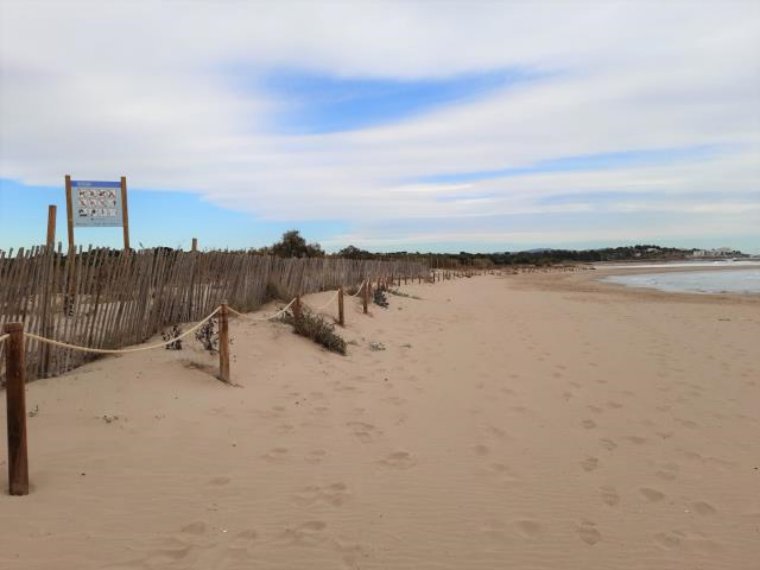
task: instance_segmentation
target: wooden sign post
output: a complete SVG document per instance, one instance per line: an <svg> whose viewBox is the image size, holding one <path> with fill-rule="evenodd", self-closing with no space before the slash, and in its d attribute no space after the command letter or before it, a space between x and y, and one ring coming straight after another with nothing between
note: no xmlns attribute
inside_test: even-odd
<svg viewBox="0 0 760 570"><path fill-rule="evenodd" d="M73 205L71 175L65 175L65 185L67 216L67 226L68 248L69 254L73 254L75 250L74 233L74 218Z"/></svg>
<svg viewBox="0 0 760 570"><path fill-rule="evenodd" d="M57 209L56 205L49 205L48 210L47 234L46 239L46 245L49 250L53 250L55 246L56 221Z"/></svg>
<svg viewBox="0 0 760 570"><path fill-rule="evenodd" d="M123 229L124 251L129 255L130 249L129 225L127 191L127 186L126 177L122 176L120 180L121 199L122 211L122 225Z"/></svg>

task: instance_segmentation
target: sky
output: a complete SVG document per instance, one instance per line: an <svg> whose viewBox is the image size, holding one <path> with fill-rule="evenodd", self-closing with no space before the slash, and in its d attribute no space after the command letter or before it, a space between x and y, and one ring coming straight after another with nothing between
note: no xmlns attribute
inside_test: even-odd
<svg viewBox="0 0 760 570"><path fill-rule="evenodd" d="M131 245L188 247L193 236L206 248L248 248L270 244L291 228L332 252L350 244L375 251L513 251L540 247L577 248L643 243L702 248L726 246L760 254L760 3L755 1L413 2L71 1L0 0L0 249L43 243L48 204L58 205L58 239L65 240L64 175L80 180L128 180ZM119 228L76 228L76 243L119 246Z"/></svg>

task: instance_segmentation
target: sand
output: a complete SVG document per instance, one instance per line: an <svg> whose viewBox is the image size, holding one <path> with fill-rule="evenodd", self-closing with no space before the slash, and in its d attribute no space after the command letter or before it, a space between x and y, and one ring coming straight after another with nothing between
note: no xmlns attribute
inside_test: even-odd
<svg viewBox="0 0 760 570"><path fill-rule="evenodd" d="M212 379L214 359L191 347L179 352L161 350L102 359L62 377L34 382L28 388L31 494L25 497L0 496L0 566L4 569L452 569L755 569L760 559L760 301L628 290L592 281L601 272L480 277L401 288L423 299L390 296L391 308L363 316L357 303L348 309L346 338L355 341L346 357L329 354L280 324L237 321L232 324L235 388ZM330 296L326 293L305 298L315 307ZM370 341L383 343L385 350L369 350Z"/></svg>

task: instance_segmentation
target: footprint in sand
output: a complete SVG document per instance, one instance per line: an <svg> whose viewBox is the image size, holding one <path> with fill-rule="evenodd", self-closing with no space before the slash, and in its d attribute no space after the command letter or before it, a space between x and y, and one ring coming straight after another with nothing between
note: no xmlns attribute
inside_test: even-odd
<svg viewBox="0 0 760 570"><path fill-rule="evenodd" d="M591 456L580 462L580 464L584 471L589 472L596 470L598 468L599 462L598 458Z"/></svg>
<svg viewBox="0 0 760 570"><path fill-rule="evenodd" d="M490 453L490 449L488 446L480 444L481 445L474 445L473 450L477 456L486 456Z"/></svg>
<svg viewBox="0 0 760 570"><path fill-rule="evenodd" d="M708 516L716 513L717 511L713 506L706 502L702 501L698 501L691 504L691 508L698 514L704 516Z"/></svg>
<svg viewBox="0 0 760 570"><path fill-rule="evenodd" d="M396 406L400 406L406 403L406 399L396 396L391 396L389 397L383 398L383 401L387 402Z"/></svg>
<svg viewBox="0 0 760 570"><path fill-rule="evenodd" d="M623 439L637 445L641 445L647 442L647 438L646 438L639 436L627 436L623 438Z"/></svg>
<svg viewBox="0 0 760 570"><path fill-rule="evenodd" d="M295 429L295 426L291 424L285 423L279 425L275 428L276 432L283 435L290 433Z"/></svg>
<svg viewBox="0 0 760 570"><path fill-rule="evenodd" d="M679 470L679 466L674 463L664 463L659 470L655 473L657 477L663 480L667 481L671 481L676 479L678 475Z"/></svg>
<svg viewBox="0 0 760 570"><path fill-rule="evenodd" d="M617 443L616 443L612 440L608 439L604 438L606 439L600 439L600 445L609 451L612 451L618 447Z"/></svg>
<svg viewBox="0 0 760 570"><path fill-rule="evenodd" d="M594 522L587 520L583 520L577 528L577 532L581 540L590 546L594 545L601 540L601 533L596 529L596 525Z"/></svg>
<svg viewBox="0 0 760 570"><path fill-rule="evenodd" d="M231 557L242 559L247 559L254 555L252 551L256 544L258 533L254 530L250 529L248 530L244 530L234 535L231 539L228 545L228 550Z"/></svg>
<svg viewBox="0 0 760 570"><path fill-rule="evenodd" d="M303 523L295 527L286 529L281 535L281 539L287 544L293 546L315 546L325 541L327 537L323 534L327 527L327 523L317 520L311 520Z"/></svg>
<svg viewBox="0 0 760 570"><path fill-rule="evenodd" d="M537 521L525 519L526 520L519 520L514 523L517 533L524 538L531 539L537 538L543 533L543 528Z"/></svg>
<svg viewBox="0 0 760 570"><path fill-rule="evenodd" d="M289 457L289 450L285 448L273 448L263 455L262 458L271 463L281 463L287 461Z"/></svg>
<svg viewBox="0 0 760 570"><path fill-rule="evenodd" d="M650 502L660 502L665 498L665 494L655 489L645 487L639 489L640 493Z"/></svg>
<svg viewBox="0 0 760 570"><path fill-rule="evenodd" d="M620 498L617 492L614 487L610 486L602 486L600 489L602 501L609 506L615 506L620 502Z"/></svg>
<svg viewBox="0 0 760 570"><path fill-rule="evenodd" d="M365 422L348 422L346 425L350 428L354 436L364 443L372 443L381 432L373 425Z"/></svg>
<svg viewBox="0 0 760 570"><path fill-rule="evenodd" d="M339 541L335 541L335 546L340 555L340 556L345 568L353 570L363 567L361 564L362 561L367 559L371 556L371 552L366 546L359 544L355 544L343 543Z"/></svg>
<svg viewBox="0 0 760 570"><path fill-rule="evenodd" d="M491 474L496 478L497 482L506 486L512 486L521 482L520 477L515 474L510 467L502 463L491 463L488 468Z"/></svg>
<svg viewBox="0 0 760 570"><path fill-rule="evenodd" d="M322 462L327 454L327 451L323 449L311 450L306 457L306 461L314 464Z"/></svg>
<svg viewBox="0 0 760 570"><path fill-rule="evenodd" d="M196 521L185 526L181 528L181 533L188 534L198 536L205 534L207 530L207 526L205 522L201 521Z"/></svg>
<svg viewBox="0 0 760 570"><path fill-rule="evenodd" d="M384 466L396 469L408 469L412 467L416 464L416 461L410 453L405 451L397 451L390 454L380 461L379 463Z"/></svg>
<svg viewBox="0 0 760 570"><path fill-rule="evenodd" d="M300 505L309 506L317 504L326 504L335 507L341 506L349 499L350 495L346 484L342 482L335 483L323 486L310 486L305 488L294 497L294 501Z"/></svg>
<svg viewBox="0 0 760 570"><path fill-rule="evenodd" d="M670 550L679 547L683 538L684 538L683 534L678 531L669 532L665 532L654 535L654 542L663 549Z"/></svg>
<svg viewBox="0 0 760 570"><path fill-rule="evenodd" d="M591 419L586 419L581 422L581 425L586 429L593 429L597 427L597 425L595 421Z"/></svg>
<svg viewBox="0 0 760 570"><path fill-rule="evenodd" d="M492 425L488 425L485 429L486 433L495 438L501 440L508 439L508 435L506 431L502 429Z"/></svg>

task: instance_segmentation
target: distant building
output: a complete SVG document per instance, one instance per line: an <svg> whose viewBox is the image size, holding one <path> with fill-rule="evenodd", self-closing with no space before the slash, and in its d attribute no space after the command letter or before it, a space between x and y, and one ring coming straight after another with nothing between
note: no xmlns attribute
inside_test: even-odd
<svg viewBox="0 0 760 570"><path fill-rule="evenodd" d="M699 258L733 257L741 254L737 251L732 248L728 247L719 247L721 248L709 249L711 250L697 249L693 250L690 257Z"/></svg>

